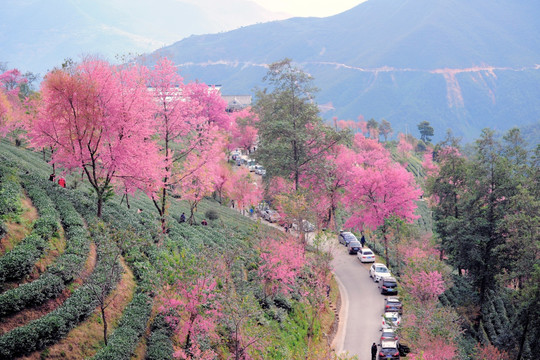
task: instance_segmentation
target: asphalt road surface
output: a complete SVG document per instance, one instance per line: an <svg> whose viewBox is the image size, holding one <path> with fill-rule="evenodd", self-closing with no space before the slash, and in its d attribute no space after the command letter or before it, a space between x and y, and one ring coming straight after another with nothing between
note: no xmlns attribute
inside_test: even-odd
<svg viewBox="0 0 540 360"><path fill-rule="evenodd" d="M351 355L357 355L359 360L371 360L371 346L374 342L379 343L381 324L381 317L384 307L384 296L379 293L377 285L369 276L369 268L371 264L362 264L356 255L349 255L346 247L338 243L337 237L328 244L334 256L332 263L340 288L342 303L340 314L340 323L334 344L337 354L347 352Z"/></svg>

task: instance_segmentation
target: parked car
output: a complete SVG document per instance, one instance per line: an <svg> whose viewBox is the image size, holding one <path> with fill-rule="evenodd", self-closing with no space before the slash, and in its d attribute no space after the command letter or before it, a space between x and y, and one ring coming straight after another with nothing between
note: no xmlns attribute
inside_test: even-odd
<svg viewBox="0 0 540 360"><path fill-rule="evenodd" d="M375 261L375 255L370 248L361 248L357 255L359 259L362 263L374 263Z"/></svg>
<svg viewBox="0 0 540 360"><path fill-rule="evenodd" d="M382 328L385 329L391 328L392 329L396 329L400 324L401 320L401 316L396 312L385 312L382 316Z"/></svg>
<svg viewBox="0 0 540 360"><path fill-rule="evenodd" d="M395 297L386 297L385 300L385 311L388 312L397 312L401 315L403 312L402 304L399 298Z"/></svg>
<svg viewBox="0 0 540 360"><path fill-rule="evenodd" d="M370 268L369 274L372 279L376 282L380 282L381 278L390 277L391 275L390 271L388 269L384 264L380 263L374 263Z"/></svg>
<svg viewBox="0 0 540 360"><path fill-rule="evenodd" d="M384 329L384 328L380 331L382 331L379 344L380 343L382 343L384 341L397 341L399 338L395 331L391 328L388 328Z"/></svg>
<svg viewBox="0 0 540 360"><path fill-rule="evenodd" d="M266 175L266 171L264 167L260 165L256 165L255 169L255 173L259 175L264 176Z"/></svg>
<svg viewBox="0 0 540 360"><path fill-rule="evenodd" d="M349 254L353 254L352 255L356 254L360 251L361 247L361 243L358 241L353 240L352 242L351 240L347 246Z"/></svg>
<svg viewBox="0 0 540 360"><path fill-rule="evenodd" d="M347 246L348 246L349 242L354 241L358 241L355 235L350 232L348 232L340 231L340 233L338 237L339 242L344 245Z"/></svg>
<svg viewBox="0 0 540 360"><path fill-rule="evenodd" d="M385 277L387 278L382 278L379 283L379 288L380 292L384 295L388 294L397 295L398 291L397 284L397 280L393 277Z"/></svg>
<svg viewBox="0 0 540 360"><path fill-rule="evenodd" d="M308 221L304 219L303 221L302 219L302 230L305 232L311 232L315 230L315 226L311 223ZM298 229L298 221L295 219L294 219L291 226L292 228L293 229L297 231Z"/></svg>
<svg viewBox="0 0 540 360"><path fill-rule="evenodd" d="M281 217L277 211L269 209L268 209L261 211L261 216L267 221L272 222L270 223L278 222L281 218Z"/></svg>
<svg viewBox="0 0 540 360"><path fill-rule="evenodd" d="M400 356L399 347L399 342L394 340L395 341L386 340L381 342L380 347L378 358L380 360L399 360Z"/></svg>

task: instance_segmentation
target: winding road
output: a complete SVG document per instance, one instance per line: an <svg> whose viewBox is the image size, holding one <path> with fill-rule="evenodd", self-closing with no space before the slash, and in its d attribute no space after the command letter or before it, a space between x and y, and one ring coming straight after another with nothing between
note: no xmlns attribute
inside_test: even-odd
<svg viewBox="0 0 540 360"><path fill-rule="evenodd" d="M349 255L347 250L343 245L339 244L336 238L330 239L329 250L334 256L332 264L336 278L339 284L342 302L340 312L340 324L333 344L337 354L348 352L349 355L357 355L359 360L371 360L371 344L379 342L381 323L381 317L384 307L384 296L379 293L377 285L369 276L369 268L371 264L361 264L356 255Z"/></svg>

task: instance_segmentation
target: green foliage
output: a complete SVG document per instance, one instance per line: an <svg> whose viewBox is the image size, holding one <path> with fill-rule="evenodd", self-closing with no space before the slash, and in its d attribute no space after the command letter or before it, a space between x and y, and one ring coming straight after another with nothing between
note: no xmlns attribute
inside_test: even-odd
<svg viewBox="0 0 540 360"><path fill-rule="evenodd" d="M11 214L18 214L22 211L20 198L22 193L21 185L16 175L15 167L13 163L5 163L0 164L0 219Z"/></svg>
<svg viewBox="0 0 540 360"><path fill-rule="evenodd" d="M147 295L140 293L135 295L132 301L125 310L118 326L108 339L108 345L100 350L92 359L98 359L102 360L106 359L115 360L124 359L129 360L136 346L139 339L145 332L147 323L151 313L152 305L152 299Z"/></svg>
<svg viewBox="0 0 540 360"><path fill-rule="evenodd" d="M334 144L340 140L341 136L331 128L325 125L318 115L318 109L313 97L317 90L313 85L312 77L294 65L290 59L285 59L269 65L268 72L264 79L270 87L270 91L258 91L255 109L261 120L257 125L259 140L255 157L267 170L267 177L281 176L288 179L293 173L296 190L298 188L299 177L307 170L308 164L314 163L314 160L322 156L330 145Z"/></svg>
<svg viewBox="0 0 540 360"><path fill-rule="evenodd" d="M55 343L62 338L73 328L82 321L92 314L99 302L93 296L92 281L96 278L101 277L106 269L98 262L90 278L89 283L82 286L75 290L71 295L62 305L46 315L23 326L14 329L0 336L0 358L12 358L22 356L41 349Z"/></svg>
<svg viewBox="0 0 540 360"><path fill-rule="evenodd" d="M147 345L146 360L166 360L171 359L174 351L173 344L171 339L172 331L162 314L158 314L154 320L151 329L151 333Z"/></svg>
<svg viewBox="0 0 540 360"><path fill-rule="evenodd" d="M35 262L41 255L46 245L45 240L40 236L34 233L33 233L24 238L23 241L12 250L0 258L0 279L7 281L17 280L20 279L29 273L33 267Z"/></svg>
<svg viewBox="0 0 540 360"><path fill-rule="evenodd" d="M0 316L5 316L23 309L40 305L46 301L61 294L67 284L79 275L83 268L89 249L89 239L82 219L73 206L63 195L65 191L57 186L53 186L47 181L34 176L26 176L23 185L37 208L44 221L36 221L37 229L43 233L48 228L49 235L57 230L57 220L52 221L53 216L59 216L65 230L66 246L65 250L47 270L44 274L35 280L0 294ZM35 261L26 260L27 267L31 267ZM18 261L20 267L23 261ZM53 204L56 203L56 210Z"/></svg>
<svg viewBox="0 0 540 360"><path fill-rule="evenodd" d="M214 209L210 209L205 212L205 217L210 220L215 220L219 219L219 214Z"/></svg>

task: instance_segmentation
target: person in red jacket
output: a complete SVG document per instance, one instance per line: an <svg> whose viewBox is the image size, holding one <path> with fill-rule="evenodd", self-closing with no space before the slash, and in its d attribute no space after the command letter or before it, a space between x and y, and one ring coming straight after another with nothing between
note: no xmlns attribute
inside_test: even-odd
<svg viewBox="0 0 540 360"><path fill-rule="evenodd" d="M59 178L58 182L59 186L63 187L64 189L66 186L66 182L64 178L62 177L60 178Z"/></svg>

